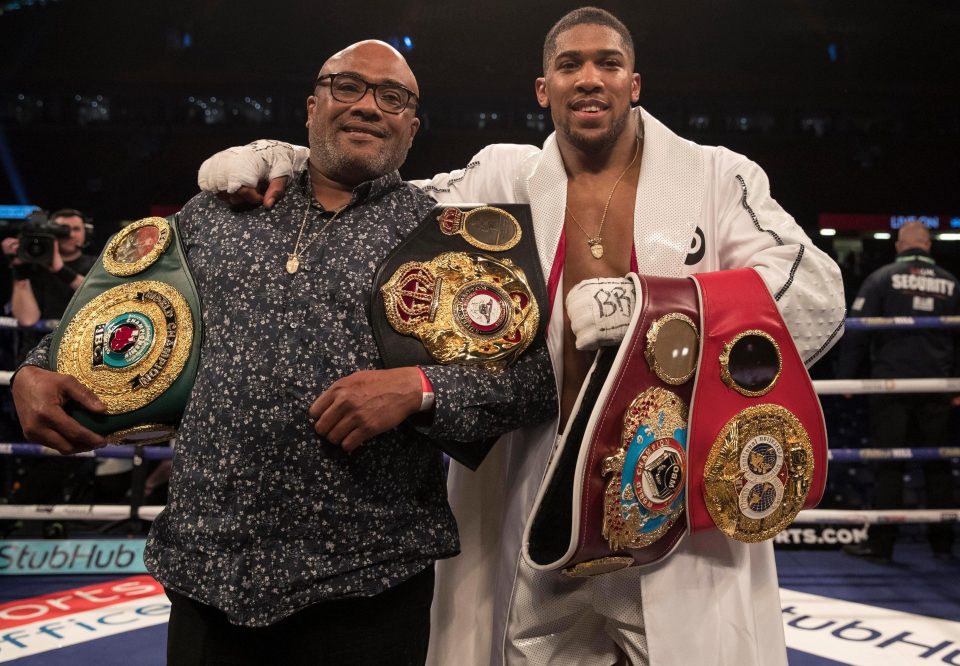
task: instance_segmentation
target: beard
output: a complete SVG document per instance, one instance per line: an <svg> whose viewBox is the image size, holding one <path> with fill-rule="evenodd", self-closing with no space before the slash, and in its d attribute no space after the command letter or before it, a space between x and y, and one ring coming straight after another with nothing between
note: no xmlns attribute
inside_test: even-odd
<svg viewBox="0 0 960 666"><path fill-rule="evenodd" d="M575 148L586 154L596 155L612 148L624 131L630 116L629 107L626 111L613 119L609 128L603 134L590 136L573 129L567 120L557 124L557 128Z"/></svg>
<svg viewBox="0 0 960 666"><path fill-rule="evenodd" d="M364 155L352 154L343 150L338 142L339 129L326 128L324 132L311 132L311 160L325 175L333 180L347 184L356 185L362 182L373 180L397 170L405 160L410 146L398 136L391 133L386 138L383 147L372 155Z"/></svg>

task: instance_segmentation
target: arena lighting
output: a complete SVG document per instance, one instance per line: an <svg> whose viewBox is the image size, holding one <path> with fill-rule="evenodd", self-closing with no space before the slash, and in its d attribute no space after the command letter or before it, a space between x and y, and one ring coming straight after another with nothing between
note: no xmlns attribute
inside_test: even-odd
<svg viewBox="0 0 960 666"><path fill-rule="evenodd" d="M820 235L823 236L835 236L838 230L831 228L820 229Z"/></svg>
<svg viewBox="0 0 960 666"><path fill-rule="evenodd" d="M27 219L33 212L41 210L37 206L29 205L0 205L0 219L9 220L20 220Z"/></svg>
<svg viewBox="0 0 960 666"><path fill-rule="evenodd" d="M386 41L396 49L400 51L409 52L413 50L414 46L412 37L407 35L402 37L394 35L387 38Z"/></svg>
<svg viewBox="0 0 960 666"><path fill-rule="evenodd" d="M20 0L13 2L7 2L0 4L0 16L5 12L10 12L36 6L44 6L59 0Z"/></svg>
<svg viewBox="0 0 960 666"><path fill-rule="evenodd" d="M0 161L7 175L8 184L13 192L16 202L21 205L26 205L28 200L26 189L7 139L7 138L2 126L0 126Z"/></svg>
<svg viewBox="0 0 960 666"><path fill-rule="evenodd" d="M891 234L887 232L878 232L873 234L873 238L877 240L887 240L891 238Z"/></svg>
<svg viewBox="0 0 960 666"><path fill-rule="evenodd" d="M936 235L936 239L942 241L960 241L960 233L941 233Z"/></svg>

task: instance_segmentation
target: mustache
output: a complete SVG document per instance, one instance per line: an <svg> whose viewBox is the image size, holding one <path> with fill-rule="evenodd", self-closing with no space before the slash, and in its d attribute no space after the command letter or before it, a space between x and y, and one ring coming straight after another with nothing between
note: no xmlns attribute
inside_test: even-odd
<svg viewBox="0 0 960 666"><path fill-rule="evenodd" d="M367 133L380 138L387 138L390 134L389 130L385 127L374 123L354 120L350 120L340 124L338 128L339 130L348 132L353 131Z"/></svg>

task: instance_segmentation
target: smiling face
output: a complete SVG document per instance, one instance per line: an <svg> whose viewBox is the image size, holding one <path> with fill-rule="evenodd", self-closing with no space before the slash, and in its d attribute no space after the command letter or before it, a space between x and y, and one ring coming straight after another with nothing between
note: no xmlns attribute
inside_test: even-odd
<svg viewBox="0 0 960 666"><path fill-rule="evenodd" d="M537 79L536 88L538 101L543 108L549 108L560 141L590 155L608 150L623 136L628 121L631 104L639 101L640 75L632 71L633 54L626 48L617 32L609 27L593 24L581 24L558 35L554 52L547 65L544 77Z"/></svg>
<svg viewBox="0 0 960 666"><path fill-rule="evenodd" d="M412 105L399 114L384 113L376 104L372 90L367 91L361 99L352 103L339 102L331 95L329 85L320 85L307 100L307 120L312 166L332 180L352 186L397 170L404 161L420 123ZM352 73L373 84L392 82L397 83L419 94L417 82L402 56L390 46L381 42L369 41L356 44L333 56L324 65L319 74Z"/></svg>

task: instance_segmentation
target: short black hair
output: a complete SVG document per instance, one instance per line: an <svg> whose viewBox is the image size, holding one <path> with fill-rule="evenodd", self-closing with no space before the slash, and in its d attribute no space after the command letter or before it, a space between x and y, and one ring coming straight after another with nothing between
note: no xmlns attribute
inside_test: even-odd
<svg viewBox="0 0 960 666"><path fill-rule="evenodd" d="M548 32L545 39L543 51L543 68L545 74L550 62L556 54L557 42L559 35L579 25L598 25L610 28L618 33L628 57L631 67L635 67L635 52L633 39L628 29L617 17L605 10L596 7L589 6L576 9L563 16Z"/></svg>
<svg viewBox="0 0 960 666"><path fill-rule="evenodd" d="M86 216L79 210L70 208L64 208L56 211L49 216L49 220L52 221L62 217L79 217L86 223Z"/></svg>

